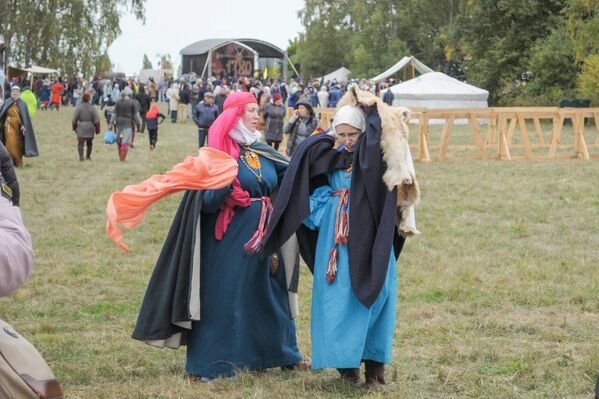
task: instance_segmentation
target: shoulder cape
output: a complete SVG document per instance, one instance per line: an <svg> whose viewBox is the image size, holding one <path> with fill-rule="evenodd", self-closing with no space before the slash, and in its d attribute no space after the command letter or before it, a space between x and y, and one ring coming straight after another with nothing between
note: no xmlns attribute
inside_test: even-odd
<svg viewBox="0 0 599 399"><path fill-rule="evenodd" d="M21 123L25 126L24 147L24 157L34 157L39 155L37 144L32 124L27 107L26 103L20 99L16 101L20 112ZM15 102L10 96L4 103L0 111L0 140L4 143L4 125L7 109Z"/></svg>

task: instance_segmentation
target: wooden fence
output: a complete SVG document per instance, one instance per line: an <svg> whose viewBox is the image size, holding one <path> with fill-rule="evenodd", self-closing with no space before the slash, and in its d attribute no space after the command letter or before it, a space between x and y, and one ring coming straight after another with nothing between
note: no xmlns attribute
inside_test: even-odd
<svg viewBox="0 0 599 399"><path fill-rule="evenodd" d="M434 159L443 160L449 156L453 159L472 158L472 152L477 158L506 160L519 159L558 159L568 158L599 159L599 108L518 107L495 107L491 108L461 109L412 109L411 121L419 123L410 125L412 143L417 133L418 141L416 158L426 163ZM336 109L328 108L315 108L323 129L330 128ZM470 136L460 138L461 144L453 144L454 129L457 121L467 124ZM434 133L435 127L429 124L433 120L440 125L440 134ZM568 123L572 123L572 128L564 128ZM436 156L430 157L433 150L437 151ZM534 135L529 134L529 130L534 131ZM288 117L293 110L289 109ZM486 130L486 137L482 136Z"/></svg>

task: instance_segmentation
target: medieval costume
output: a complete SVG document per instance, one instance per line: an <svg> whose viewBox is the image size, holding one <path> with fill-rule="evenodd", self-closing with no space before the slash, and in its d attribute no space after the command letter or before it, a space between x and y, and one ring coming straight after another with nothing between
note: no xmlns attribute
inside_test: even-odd
<svg viewBox="0 0 599 399"><path fill-rule="evenodd" d="M134 128L141 126L141 119L139 113L139 109L133 99L131 98L132 92L131 88L127 87L123 90L124 97L119 99L116 103L113 111L111 115L110 125L115 127L117 138L117 147L119 154L119 161L124 162L128 153L129 147L132 146L134 135Z"/></svg>
<svg viewBox="0 0 599 399"><path fill-rule="evenodd" d="M187 191L182 200L158 260L142 305L133 337L155 346L176 348L188 344L186 370L189 374L206 379L233 375L237 369L261 370L274 367L296 365L301 359L296 341L294 317L297 313L297 297L298 259L295 242L291 241L274 251L275 255L265 258L256 253L263 239L271 208L270 197L276 189L287 167L287 159L268 146L257 141L260 133L251 131L240 121L247 105L257 102L251 93L235 93L227 98L223 112L210 128L209 147L200 148L200 154L217 149L229 154L236 161L237 173L231 184L202 191Z"/></svg>
<svg viewBox="0 0 599 399"><path fill-rule="evenodd" d="M39 156L35 135L26 103L20 99L20 88L16 86L11 89L11 96L5 101L0 110L0 140L6 147L15 166L20 167L23 163L23 156L30 157Z"/></svg>
<svg viewBox="0 0 599 399"><path fill-rule="evenodd" d="M62 102L62 94L64 90L64 86L62 84L62 80L60 79L54 83L51 87L51 93L50 108L55 107L57 111L59 110L61 102Z"/></svg>
<svg viewBox="0 0 599 399"><path fill-rule="evenodd" d="M91 156L94 136L100 133L100 118L98 110L90 102L91 96L88 92L84 92L82 99L82 102L75 110L72 120L72 127L77 136L78 146L79 160L84 161L84 145L86 145L86 155L85 159L91 160Z"/></svg>
<svg viewBox="0 0 599 399"><path fill-rule="evenodd" d="M366 383L384 383L384 363L390 363L396 307L397 281L396 262L406 237L418 232L415 226L414 209L419 193L407 140L406 112L388 106L371 94L353 87L342 100L333 125L347 124L363 132L353 153L342 148L334 149L334 138L329 135L318 135L307 138L298 148L291 162L275 204L265 247L266 256L291 234L297 232L302 256L314 274L311 322L312 350L312 365L314 369L337 368L343 377L356 382L361 361L366 362Z"/></svg>

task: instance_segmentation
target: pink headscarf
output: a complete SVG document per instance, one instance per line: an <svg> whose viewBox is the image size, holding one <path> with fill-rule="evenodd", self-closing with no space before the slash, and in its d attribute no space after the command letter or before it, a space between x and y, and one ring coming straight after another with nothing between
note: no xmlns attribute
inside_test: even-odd
<svg viewBox="0 0 599 399"><path fill-rule="evenodd" d="M248 92L236 92L229 95L224 103L223 111L214 122L209 130L208 139L208 146L212 147L227 153L237 160L239 158L240 148L238 144L229 136L229 132L235 127L245 112L247 104L257 103L256 97L252 94ZM233 191L225 201L222 206L215 225L215 238L220 241L228 229L228 226L235 214L235 208L239 207L244 208L250 206L250 197L249 193L241 188L239 181L236 177L233 182Z"/></svg>
<svg viewBox="0 0 599 399"><path fill-rule="evenodd" d="M223 106L223 111L213 123L209 130L208 139L208 146L218 149L227 153L238 160L240 150L238 144L229 136L229 132L233 129L244 114L247 104L257 103L256 97L252 94L248 92L236 92L229 95L226 99Z"/></svg>

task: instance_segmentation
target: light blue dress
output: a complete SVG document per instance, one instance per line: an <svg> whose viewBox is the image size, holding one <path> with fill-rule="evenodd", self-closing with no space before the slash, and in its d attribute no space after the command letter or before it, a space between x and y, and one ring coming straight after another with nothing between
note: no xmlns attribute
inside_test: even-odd
<svg viewBox="0 0 599 399"><path fill-rule="evenodd" d="M383 363L390 363L392 359L392 345L395 321L397 294L397 281L396 260L391 251L385 283L371 308L366 308L358 299L351 286L347 246L343 244L338 244L337 276L332 283L327 282L326 276L330 253L334 245L334 235L337 206L341 197L332 195L335 190L350 189L351 173L344 170L338 170L327 175L329 185L320 187L311 195L310 202L311 214L302 222L310 229L319 230L315 260L311 315L312 369L335 368L358 368L362 360L371 360ZM349 231L349 235L358 233Z"/></svg>

